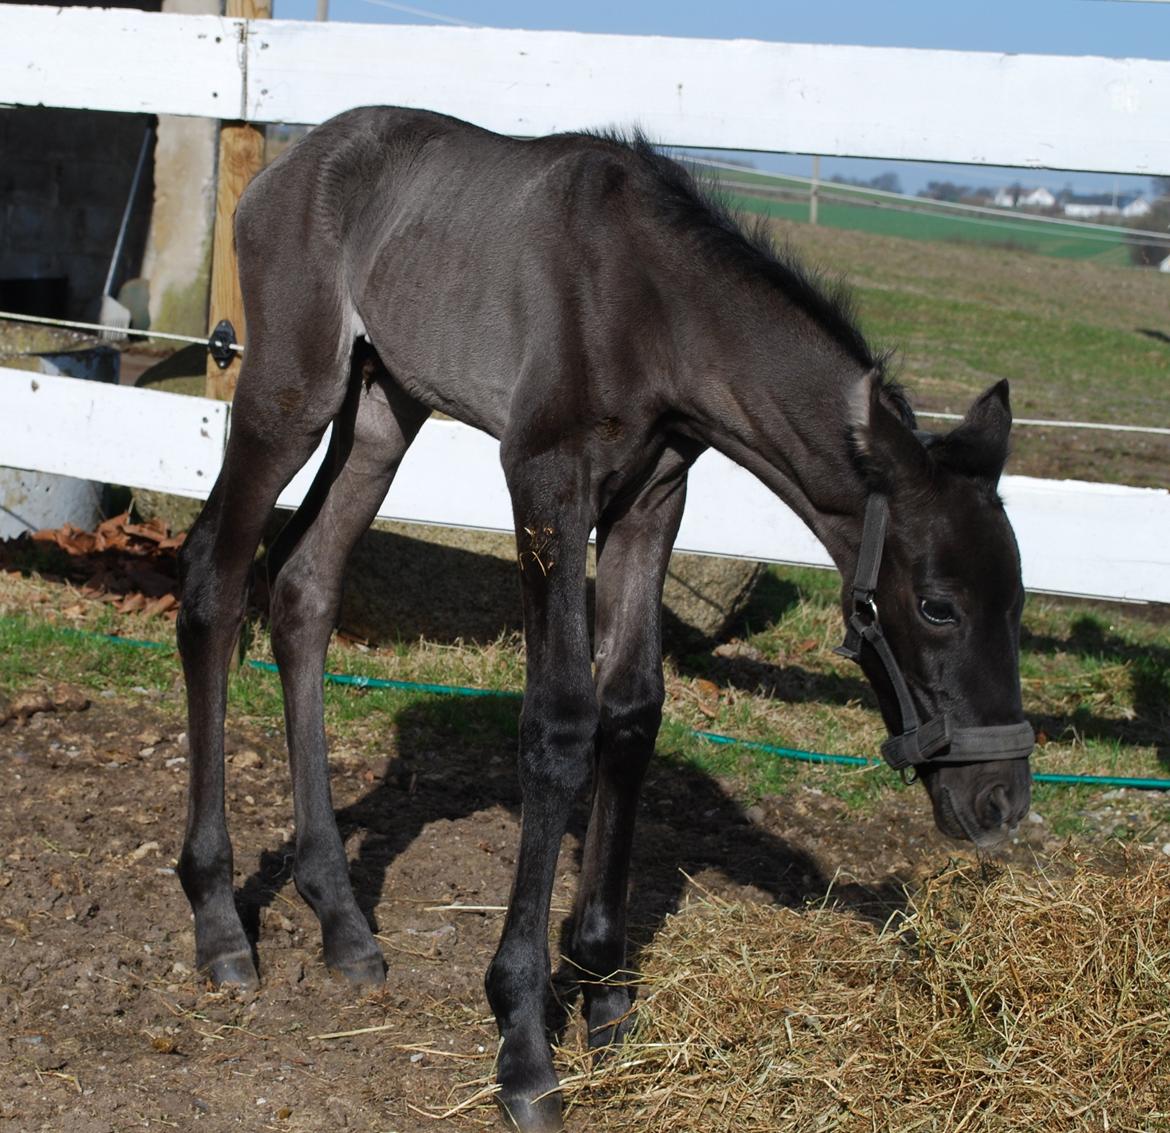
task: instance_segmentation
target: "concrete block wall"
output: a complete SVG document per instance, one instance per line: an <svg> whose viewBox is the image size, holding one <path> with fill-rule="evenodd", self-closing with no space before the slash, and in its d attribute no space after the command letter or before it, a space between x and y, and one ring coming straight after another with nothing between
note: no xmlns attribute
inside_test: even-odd
<svg viewBox="0 0 1170 1133"><path fill-rule="evenodd" d="M100 310L102 291L142 141L153 117L43 108L14 108L0 111L0 280L10 301L19 294L19 281L64 277L67 281L65 310L46 313L93 320ZM140 271L151 207L151 165L148 161L139 190L114 288Z"/></svg>
<svg viewBox="0 0 1170 1133"><path fill-rule="evenodd" d="M29 291L25 281L61 278L67 280L62 309L41 312L71 318L94 319L100 311L102 290L145 129L154 117L44 108L0 108L0 296L9 301ZM151 211L151 162L147 163L115 285L140 273ZM160 0L101 0L102 6L160 11ZM76 6L75 0L58 0L58 7ZM78 0L77 6L91 6L96 0Z"/></svg>

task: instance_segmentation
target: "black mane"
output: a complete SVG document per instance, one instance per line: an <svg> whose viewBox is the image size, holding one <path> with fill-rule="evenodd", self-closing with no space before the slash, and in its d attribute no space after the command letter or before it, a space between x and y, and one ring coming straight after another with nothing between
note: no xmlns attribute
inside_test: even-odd
<svg viewBox="0 0 1170 1133"><path fill-rule="evenodd" d="M603 136L635 154L663 189L660 201L669 221L703 234L709 245L727 261L771 279L795 305L804 310L858 361L870 368L880 369L886 358L873 351L859 329L851 293L842 281L831 281L800 263L790 251L777 245L762 219L749 223L730 204L714 182L700 182L685 165L658 150L639 129L627 135L612 133Z"/></svg>

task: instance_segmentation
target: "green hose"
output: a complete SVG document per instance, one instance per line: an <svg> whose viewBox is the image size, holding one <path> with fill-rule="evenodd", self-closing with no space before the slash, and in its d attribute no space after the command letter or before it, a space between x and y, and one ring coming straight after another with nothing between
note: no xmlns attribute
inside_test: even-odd
<svg viewBox="0 0 1170 1133"><path fill-rule="evenodd" d="M499 697L521 699L523 694L514 691L485 689L470 687L396 680L326 672L323 677L326 683L367 689L429 693L439 695L470 697ZM254 660L245 660L244 665L264 672L279 673L278 666L270 662Z"/></svg>
<svg viewBox="0 0 1170 1133"><path fill-rule="evenodd" d="M483 689L474 687L396 680L325 672L324 683L366 689L425 693L444 696L487 697L521 699L523 694L515 691ZM857 756L821 753L772 745L711 732L689 729L690 736L718 745L731 745L767 754L777 758L810 763L861 766L878 765L880 760ZM1170 779L1090 775L1034 773L1033 782L1052 784L1170 791ZM62 629L64 635L104 640L117 645L135 648L170 650L174 647L166 643L73 629ZM278 667L270 662L248 659L245 666L264 672L278 673Z"/></svg>

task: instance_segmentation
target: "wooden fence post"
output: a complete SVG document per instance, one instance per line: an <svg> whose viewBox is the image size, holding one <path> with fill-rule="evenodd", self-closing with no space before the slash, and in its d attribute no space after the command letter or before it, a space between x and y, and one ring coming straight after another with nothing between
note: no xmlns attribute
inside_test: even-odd
<svg viewBox="0 0 1170 1133"><path fill-rule="evenodd" d="M209 333L222 319L228 319L235 328L237 340L243 344L246 332L233 238L233 222L236 206L243 191L262 166L264 153L264 130L243 122L224 121L220 128L217 173L216 210L213 242L209 313ZM206 372L206 395L221 400L232 400L240 364L238 353L226 368L221 369L209 353ZM229 18L257 19L271 17L271 0L227 0L225 15Z"/></svg>
<svg viewBox="0 0 1170 1133"><path fill-rule="evenodd" d="M812 161L812 177L810 185L809 218L810 225L816 226L818 222L819 189L820 177L820 155L814 155Z"/></svg>

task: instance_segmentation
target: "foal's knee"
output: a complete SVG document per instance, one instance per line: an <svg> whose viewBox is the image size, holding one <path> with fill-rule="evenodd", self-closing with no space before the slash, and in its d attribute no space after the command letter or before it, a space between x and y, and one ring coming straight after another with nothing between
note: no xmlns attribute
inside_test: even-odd
<svg viewBox="0 0 1170 1133"><path fill-rule="evenodd" d="M217 574L214 560L213 537L207 526L197 523L178 554L181 599L176 628L179 651L185 658L195 656L208 646L214 644L227 628L234 634L243 615L246 601L246 590L237 595L226 590Z"/></svg>
<svg viewBox="0 0 1170 1133"><path fill-rule="evenodd" d="M589 776L592 757L595 748L599 711L592 688L579 691L559 690L552 694L529 693L526 698L520 726L520 749L519 770L522 789L525 793L562 798L573 794L583 786Z"/></svg>
<svg viewBox="0 0 1170 1133"><path fill-rule="evenodd" d="M651 755L661 723L664 694L663 680L659 677L644 681L603 684L601 689L598 731L598 745L602 760L611 775L627 775L635 781L639 780Z"/></svg>

